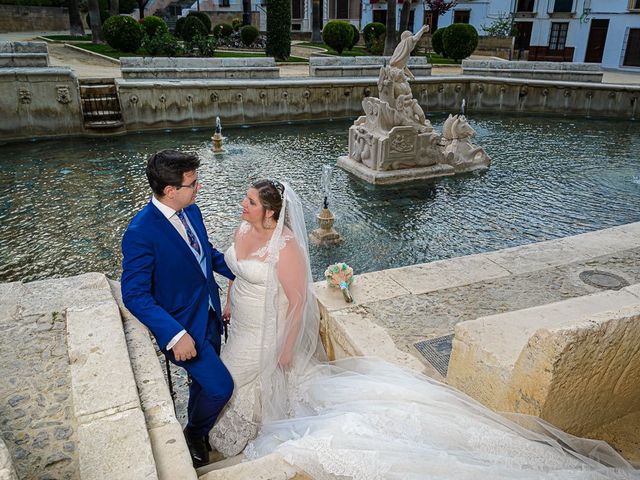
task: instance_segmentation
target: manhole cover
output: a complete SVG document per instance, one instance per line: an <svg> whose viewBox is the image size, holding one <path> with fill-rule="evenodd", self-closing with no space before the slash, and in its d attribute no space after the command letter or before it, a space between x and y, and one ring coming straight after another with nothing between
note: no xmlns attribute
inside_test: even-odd
<svg viewBox="0 0 640 480"><path fill-rule="evenodd" d="M454 334L443 336L419 342L414 344L417 349L436 370L444 377L446 377L452 348L452 342Z"/></svg>
<svg viewBox="0 0 640 480"><path fill-rule="evenodd" d="M587 270L589 271L584 271L579 274L579 278L585 283L598 288L612 290L618 290L630 285L627 280L620 276L609 272L594 270Z"/></svg>

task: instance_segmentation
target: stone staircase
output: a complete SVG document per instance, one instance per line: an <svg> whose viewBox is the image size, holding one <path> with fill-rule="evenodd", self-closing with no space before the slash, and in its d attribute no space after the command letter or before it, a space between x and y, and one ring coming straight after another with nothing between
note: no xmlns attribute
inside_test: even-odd
<svg viewBox="0 0 640 480"><path fill-rule="evenodd" d="M83 79L79 79L82 110L85 129L98 133L107 133L111 134L120 131L124 132L124 126L119 98L117 89L114 79L110 78L87 78Z"/></svg>

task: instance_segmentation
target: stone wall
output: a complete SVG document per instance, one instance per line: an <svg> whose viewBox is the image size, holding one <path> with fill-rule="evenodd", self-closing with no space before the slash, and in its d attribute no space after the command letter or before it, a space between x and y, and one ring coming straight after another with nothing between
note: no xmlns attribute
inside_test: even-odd
<svg viewBox="0 0 640 480"><path fill-rule="evenodd" d="M68 136L84 134L78 83L75 73L71 69L62 67L51 67L47 68L0 68L0 111L9 113L0 117L0 140L14 140L45 136Z"/></svg>
<svg viewBox="0 0 640 480"><path fill-rule="evenodd" d="M0 5L0 33L27 31L58 31L69 30L69 20L67 8L59 7L46 7L11 5Z"/></svg>
<svg viewBox="0 0 640 480"><path fill-rule="evenodd" d="M377 95L376 79L309 79L274 80L234 82L224 81L131 81L117 80L124 122L128 131L213 126L216 116L223 118L226 125L254 124L356 117L363 114L361 102L366 95ZM465 98L468 112L590 116L598 118L635 119L640 113L638 102L640 87L490 78L465 76L421 79L412 83L413 95L427 112L457 112Z"/></svg>

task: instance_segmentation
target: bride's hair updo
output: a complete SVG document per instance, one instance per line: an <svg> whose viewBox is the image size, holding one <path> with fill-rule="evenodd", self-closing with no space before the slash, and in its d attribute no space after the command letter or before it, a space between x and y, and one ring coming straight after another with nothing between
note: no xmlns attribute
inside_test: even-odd
<svg viewBox="0 0 640 480"><path fill-rule="evenodd" d="M284 185L276 180L262 179L264 180L259 180L252 183L252 188L255 188L258 192L259 198L262 205L265 209L274 211L273 220L278 221L282 207L284 192Z"/></svg>

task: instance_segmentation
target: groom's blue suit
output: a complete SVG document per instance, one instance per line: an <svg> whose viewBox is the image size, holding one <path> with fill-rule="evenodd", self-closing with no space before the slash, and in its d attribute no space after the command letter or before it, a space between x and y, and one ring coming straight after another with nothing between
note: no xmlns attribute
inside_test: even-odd
<svg viewBox="0 0 640 480"><path fill-rule="evenodd" d="M191 248L161 211L151 202L133 218L122 239L123 269L121 285L124 305L143 323L151 330L159 346L171 361L186 369L192 377L189 402L189 429L193 435L207 435L218 415L230 397L233 389L233 382L229 373L218 357L220 349L220 336L222 332L221 309L218 286L213 275L214 271L230 279L235 277L224 262L224 255L210 245L199 208L195 204L183 209L203 249L201 264ZM167 349L167 345L183 328L193 338L198 355L189 361L176 361L172 351Z"/></svg>

